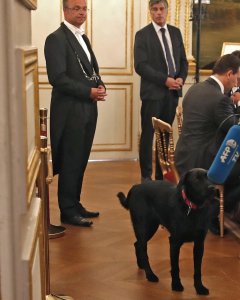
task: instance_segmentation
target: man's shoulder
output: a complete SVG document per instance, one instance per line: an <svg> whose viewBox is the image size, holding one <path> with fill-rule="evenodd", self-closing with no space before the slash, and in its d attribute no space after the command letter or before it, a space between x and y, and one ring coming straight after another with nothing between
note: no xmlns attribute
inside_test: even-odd
<svg viewBox="0 0 240 300"><path fill-rule="evenodd" d="M58 37L60 37L64 35L64 32L62 24L61 25L61 26L47 36L47 38L55 36Z"/></svg>
<svg viewBox="0 0 240 300"><path fill-rule="evenodd" d="M215 91L217 90L215 85L212 85L212 83L211 78L209 81L209 77L208 79L197 83L192 85L189 89L191 91L200 91L204 93L205 92L210 88L211 89L215 90Z"/></svg>
<svg viewBox="0 0 240 300"><path fill-rule="evenodd" d="M206 80L192 85L188 90L184 98L188 99L188 101L193 102L200 101L201 103L204 99L208 99L207 103L210 105L217 102L222 101L220 100L226 97L226 96L222 93L220 88L216 82L214 82L214 80L210 78Z"/></svg>
<svg viewBox="0 0 240 300"><path fill-rule="evenodd" d="M167 25L168 29L170 32L179 33L180 33L180 29L178 27L168 24Z"/></svg>
<svg viewBox="0 0 240 300"><path fill-rule="evenodd" d="M137 30L137 34L144 34L149 32L150 31L154 30L153 24L151 23L150 23L144 27L138 31Z"/></svg>

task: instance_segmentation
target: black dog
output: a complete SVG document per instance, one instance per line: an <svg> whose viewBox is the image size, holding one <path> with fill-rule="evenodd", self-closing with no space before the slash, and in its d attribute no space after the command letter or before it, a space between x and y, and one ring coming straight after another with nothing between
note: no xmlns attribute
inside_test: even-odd
<svg viewBox="0 0 240 300"><path fill-rule="evenodd" d="M129 192L127 197L121 192L117 195L124 208L129 209L136 238L135 247L138 267L145 270L146 276L149 281L157 282L158 278L153 272L150 266L147 253L147 243L156 232L160 224L164 226L169 232L172 285L172 290L177 291L183 291L184 289L179 276L179 257L181 245L186 242L194 242L194 285L197 293L201 295L209 295L209 290L202 284L201 273L202 258L204 251L204 241L207 233L210 216L210 203L214 201L215 192L215 188L208 179L206 170L197 168L189 171L181 178L177 186L165 181L153 181L133 186Z"/></svg>

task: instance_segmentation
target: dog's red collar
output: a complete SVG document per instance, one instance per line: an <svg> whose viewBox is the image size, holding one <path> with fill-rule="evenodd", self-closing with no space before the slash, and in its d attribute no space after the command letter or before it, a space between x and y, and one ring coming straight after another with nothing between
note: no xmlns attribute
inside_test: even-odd
<svg viewBox="0 0 240 300"><path fill-rule="evenodd" d="M185 202L189 209L188 208L188 213L186 214L189 214L191 210L191 209L195 209L194 210L198 208L199 207L188 199L184 190L182 190L182 195L183 199Z"/></svg>

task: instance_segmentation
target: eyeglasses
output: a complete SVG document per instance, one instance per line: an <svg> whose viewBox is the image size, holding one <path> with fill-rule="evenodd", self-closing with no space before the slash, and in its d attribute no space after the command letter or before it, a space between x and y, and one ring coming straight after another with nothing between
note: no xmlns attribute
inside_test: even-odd
<svg viewBox="0 0 240 300"><path fill-rule="evenodd" d="M76 13L81 11L85 13L88 11L87 7L83 7L75 6L77 7L69 8L71 7L66 7L66 8L75 12L76 12Z"/></svg>

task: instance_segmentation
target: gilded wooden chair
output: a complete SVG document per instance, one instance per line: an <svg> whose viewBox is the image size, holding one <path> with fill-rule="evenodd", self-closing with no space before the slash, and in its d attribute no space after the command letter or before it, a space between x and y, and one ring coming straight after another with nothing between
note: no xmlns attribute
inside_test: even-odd
<svg viewBox="0 0 240 300"><path fill-rule="evenodd" d="M182 129L182 115L183 117L182 110L182 106L180 105L178 105L176 109L176 114L177 124L179 137L181 135Z"/></svg>
<svg viewBox="0 0 240 300"><path fill-rule="evenodd" d="M223 237L224 235L224 185L220 185L216 184L215 186L218 192L219 198L219 214L220 232L220 236ZM179 136L180 136L182 131L183 115L183 111L182 106L178 105L176 109L176 114L177 124Z"/></svg>
<svg viewBox="0 0 240 300"><path fill-rule="evenodd" d="M161 120L154 117L153 116L152 120L156 141L157 151L159 163L161 167L164 179L165 179L172 182L176 184L179 182L179 176L175 166L174 155L174 150L175 150L173 138L173 131L171 125Z"/></svg>

